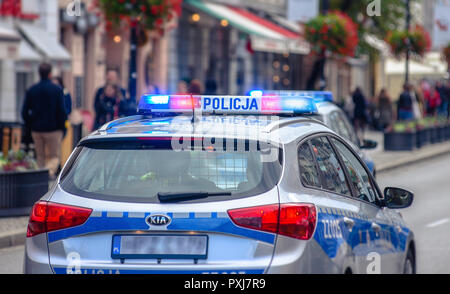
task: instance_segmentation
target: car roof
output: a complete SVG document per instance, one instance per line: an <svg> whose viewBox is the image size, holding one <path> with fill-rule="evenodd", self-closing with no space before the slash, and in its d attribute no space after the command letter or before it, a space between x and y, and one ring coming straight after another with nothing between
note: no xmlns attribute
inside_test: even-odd
<svg viewBox="0 0 450 294"><path fill-rule="evenodd" d="M318 114L321 115L327 115L331 112L336 111L343 111L337 105L331 102L320 102L322 103L317 103L316 106L318 110Z"/></svg>
<svg viewBox="0 0 450 294"><path fill-rule="evenodd" d="M162 137L166 136L173 137L197 136L229 138L257 140L263 138L267 138L274 143L287 144L301 137L320 132L334 132L321 122L306 116L281 117L277 116L254 116L248 115L244 116L234 115L212 115L196 117L194 121L191 115L184 115L154 118L139 115L124 118L113 121L102 126L99 130L95 131L88 136L82 139L80 143L93 140L112 138L139 137Z"/></svg>

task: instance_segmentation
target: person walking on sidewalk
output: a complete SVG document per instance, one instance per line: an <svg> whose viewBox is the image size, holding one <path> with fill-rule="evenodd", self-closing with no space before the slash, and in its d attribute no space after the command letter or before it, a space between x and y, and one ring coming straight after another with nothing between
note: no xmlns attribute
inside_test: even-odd
<svg viewBox="0 0 450 294"><path fill-rule="evenodd" d="M52 80L54 83L62 88L64 95L64 106L67 116L68 116L71 114L72 110L72 98L70 92L65 88L62 77L58 76L59 77L54 77Z"/></svg>
<svg viewBox="0 0 450 294"><path fill-rule="evenodd" d="M47 63L42 63L39 67L40 82L33 86L27 90L22 112L22 117L26 125L30 128L35 149L37 163L40 168L48 168L50 178L54 179L60 163L60 151L63 135L66 131L65 124L67 117L64 105L64 94L62 88L52 82L51 77L52 66Z"/></svg>
<svg viewBox="0 0 450 294"><path fill-rule="evenodd" d="M105 85L97 90L94 100L94 108L96 112L95 114L94 129L95 130L102 126L106 121L104 123L104 117L105 113L103 111L100 113L98 112L99 108L98 108L102 103L101 99L105 98L105 90L108 86L112 86L116 89L119 89L120 93L119 92L120 97L125 98L126 96L126 90L121 87L120 85L118 72L113 69L107 70Z"/></svg>
<svg viewBox="0 0 450 294"><path fill-rule="evenodd" d="M436 88L437 87L431 87L430 91L425 94L425 98L427 105L427 115L431 116L435 116L437 115L437 111L441 104L441 99L439 93Z"/></svg>
<svg viewBox="0 0 450 294"><path fill-rule="evenodd" d="M392 100L389 95L386 89L382 89L378 97L378 109L380 117L379 120L379 127L383 130L390 126L392 123L394 119L394 113L392 104Z"/></svg>
<svg viewBox="0 0 450 294"><path fill-rule="evenodd" d="M363 94L360 88L358 86L353 93L352 98L355 107L354 108L354 113L353 120L356 132L358 136L361 140L364 139L364 133L366 126L368 122L367 113L367 104L366 99Z"/></svg>
<svg viewBox="0 0 450 294"><path fill-rule="evenodd" d="M399 121L403 121L412 120L414 119L413 107L413 103L408 84L404 84L403 89L403 91L400 96L397 103L397 113L398 113L397 117Z"/></svg>
<svg viewBox="0 0 450 294"><path fill-rule="evenodd" d="M94 105L96 114L95 129L99 128L104 124L118 118L122 116L122 112L126 111L123 106L124 97L122 96L122 92L118 86L113 84L107 84L104 89L100 95L96 100Z"/></svg>

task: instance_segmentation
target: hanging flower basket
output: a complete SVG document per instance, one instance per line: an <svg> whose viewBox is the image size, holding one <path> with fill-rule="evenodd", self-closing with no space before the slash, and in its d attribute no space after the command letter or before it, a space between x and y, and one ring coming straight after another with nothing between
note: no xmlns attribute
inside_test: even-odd
<svg viewBox="0 0 450 294"><path fill-rule="evenodd" d="M407 51L409 45L410 52L418 56L423 57L425 53L429 51L431 47L431 40L429 34L423 27L417 25L409 31L393 31L389 33L385 41L390 45L392 53L399 58L405 55Z"/></svg>
<svg viewBox="0 0 450 294"><path fill-rule="evenodd" d="M94 8L102 11L106 19L106 30L110 31L114 28L119 28L122 26L137 26L141 31L150 30L156 30L162 34L164 30L164 23L167 21L171 21L174 16L181 14L181 6L182 0L113 0L96 0L94 3ZM145 40L147 36L140 36Z"/></svg>
<svg viewBox="0 0 450 294"><path fill-rule="evenodd" d="M350 17L343 13L338 11L334 11L326 15L321 15L309 21L305 26L305 38L312 46L312 51L318 54L323 54L327 51L342 56L354 56L355 50L358 44L358 39L357 26Z"/></svg>

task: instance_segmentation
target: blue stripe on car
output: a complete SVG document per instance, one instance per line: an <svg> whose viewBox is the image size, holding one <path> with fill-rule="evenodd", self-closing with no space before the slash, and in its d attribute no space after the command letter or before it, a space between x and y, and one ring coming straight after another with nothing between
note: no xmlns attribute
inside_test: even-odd
<svg viewBox="0 0 450 294"><path fill-rule="evenodd" d="M239 227L234 224L228 217L220 218L216 212L211 213L211 217L196 217L195 213L191 212L188 218L173 218L173 213L166 214L172 218L172 222L167 226L167 230L172 231L192 231L213 232L226 233L255 239L267 243L274 244L275 238L275 234L268 233ZM122 217L108 217L106 212L102 212L101 217L91 217L83 224L79 226L47 233L49 243L76 236L92 233L108 231L125 231L148 230L149 226L145 220L151 213L145 213L145 218L139 218L129 217L128 212L124 212Z"/></svg>
<svg viewBox="0 0 450 294"><path fill-rule="evenodd" d="M325 222L330 221L338 221L342 218L339 214L329 213L331 212L323 213L319 212L318 215L316 231L313 238L330 258L335 258L337 255L340 247L346 244L352 248L356 256L364 256L370 253L363 249L369 249L363 247L359 250L355 247L366 244L369 242L375 242L379 241L379 234L377 238L370 228L370 223L369 221L353 217L351 218L355 221L354 228L350 234L343 223L344 222L339 222L339 227L342 237L336 237L336 232L333 233L325 228ZM389 248L381 246L377 246L377 252L383 254L404 252L406 249L406 242L408 237L409 229L405 227L402 227L402 232L396 235L394 225L380 224L382 228L381 232L389 235L388 239L384 240L385 244L389 244ZM321 211L331 211L331 209L329 210L321 209ZM327 238L326 235L331 235L332 238Z"/></svg>

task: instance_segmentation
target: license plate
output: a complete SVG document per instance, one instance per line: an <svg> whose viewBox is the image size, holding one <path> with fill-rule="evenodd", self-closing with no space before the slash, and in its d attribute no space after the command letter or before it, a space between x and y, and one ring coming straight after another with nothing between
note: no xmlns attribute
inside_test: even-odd
<svg viewBox="0 0 450 294"><path fill-rule="evenodd" d="M208 235L151 235L114 235L112 242L112 258L115 259L207 259L208 239Z"/></svg>

